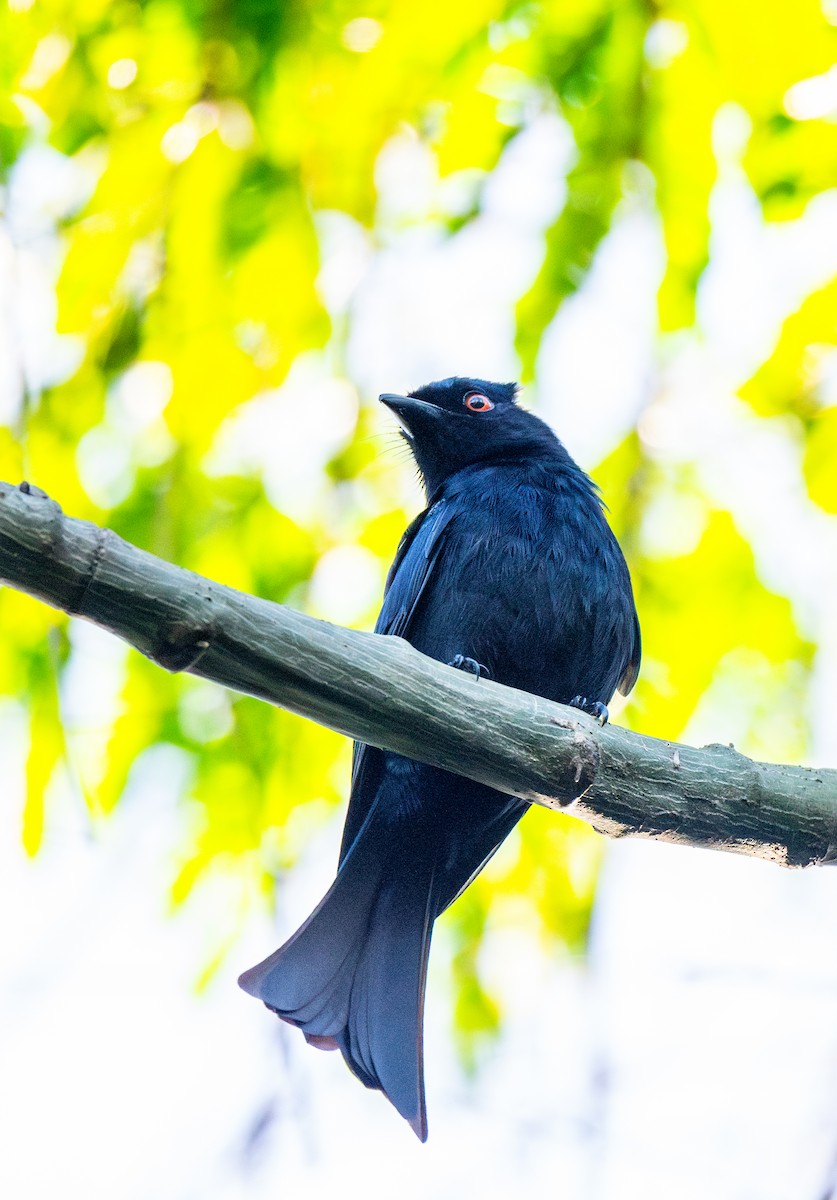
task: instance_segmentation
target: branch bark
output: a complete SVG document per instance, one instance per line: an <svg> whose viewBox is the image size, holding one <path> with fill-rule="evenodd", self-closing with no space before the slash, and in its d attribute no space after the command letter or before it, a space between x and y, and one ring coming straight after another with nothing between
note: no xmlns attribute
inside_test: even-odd
<svg viewBox="0 0 837 1200"><path fill-rule="evenodd" d="M453 771L535 803L580 817L611 837L638 836L742 853L792 867L837 861L837 771L755 762L723 744L697 749L644 736L610 725L602 728L579 711L452 669L417 652L406 641L341 628L208 580L130 545L111 531L64 515L59 505L33 486L0 483L0 580L55 607L90 620L121 637L168 671L186 671L291 710L351 737Z"/></svg>

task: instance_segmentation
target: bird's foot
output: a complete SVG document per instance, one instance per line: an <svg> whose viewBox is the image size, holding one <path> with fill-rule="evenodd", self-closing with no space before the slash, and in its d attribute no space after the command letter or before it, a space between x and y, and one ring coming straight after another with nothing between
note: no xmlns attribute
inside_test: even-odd
<svg viewBox="0 0 837 1200"><path fill-rule="evenodd" d="M609 714L607 706L598 701L590 701L585 697L578 695L569 702L570 706L578 709L590 715L596 719L602 727L606 724L609 718Z"/></svg>
<svg viewBox="0 0 837 1200"><path fill-rule="evenodd" d="M458 653L448 664L450 666L454 668L464 670L474 675L476 679L480 679L481 677L490 678L491 673L485 665L481 664L474 659Z"/></svg>

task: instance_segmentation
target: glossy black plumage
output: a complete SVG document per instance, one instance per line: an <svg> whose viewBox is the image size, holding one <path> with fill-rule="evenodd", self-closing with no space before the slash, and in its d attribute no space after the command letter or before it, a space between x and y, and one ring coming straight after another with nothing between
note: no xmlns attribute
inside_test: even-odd
<svg viewBox="0 0 837 1200"><path fill-rule="evenodd" d="M617 687L627 694L639 669L640 636L627 567L603 514L596 489L547 426L515 403L515 385L456 378L422 387L408 397L382 396L401 422L425 484L428 506L406 530L389 575L376 632L404 637L423 652L448 664L465 655L501 682L566 703L578 696L606 705ZM337 879L314 913L283 947L241 977L240 984L322 1048L339 1048L351 1070L369 1087L381 1088L423 1141L427 1134L422 1061L422 1016L426 967L433 921L466 887L527 809L526 803L459 777L358 743Z"/></svg>

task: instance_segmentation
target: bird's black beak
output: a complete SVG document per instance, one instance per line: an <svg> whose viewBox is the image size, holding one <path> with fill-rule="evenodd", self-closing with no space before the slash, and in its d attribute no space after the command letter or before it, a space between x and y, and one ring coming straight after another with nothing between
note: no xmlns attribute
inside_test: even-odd
<svg viewBox="0 0 837 1200"><path fill-rule="evenodd" d="M394 413L406 436L411 439L414 435L411 424L417 416L436 410L436 406L416 398L396 394L384 393L379 396L379 400Z"/></svg>

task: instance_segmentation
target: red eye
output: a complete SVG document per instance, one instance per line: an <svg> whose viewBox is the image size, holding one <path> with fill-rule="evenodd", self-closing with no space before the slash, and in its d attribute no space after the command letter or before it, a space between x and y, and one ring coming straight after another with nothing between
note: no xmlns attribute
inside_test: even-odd
<svg viewBox="0 0 837 1200"><path fill-rule="evenodd" d="M470 393L465 397L464 402L466 408L473 412L485 412L494 408L493 402L485 395L481 393Z"/></svg>

